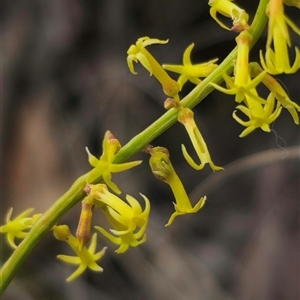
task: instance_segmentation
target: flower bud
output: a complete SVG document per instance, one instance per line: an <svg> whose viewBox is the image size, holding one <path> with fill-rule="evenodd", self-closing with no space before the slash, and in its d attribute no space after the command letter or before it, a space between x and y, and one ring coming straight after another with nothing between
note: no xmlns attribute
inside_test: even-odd
<svg viewBox="0 0 300 300"><path fill-rule="evenodd" d="M148 152L151 156L149 163L152 172L156 178L165 182L168 182L170 177L174 171L173 167L169 159L169 153L167 149L163 147L156 147L149 149Z"/></svg>
<svg viewBox="0 0 300 300"><path fill-rule="evenodd" d="M81 214L80 217L76 233L76 236L79 242L79 248L81 251L83 247L87 244L90 239L91 233L92 214L93 212L94 204L87 202L83 201L82 204Z"/></svg>
<svg viewBox="0 0 300 300"><path fill-rule="evenodd" d="M66 225L56 225L52 228L54 236L57 240L66 241L69 237L71 234L71 233L68 226Z"/></svg>

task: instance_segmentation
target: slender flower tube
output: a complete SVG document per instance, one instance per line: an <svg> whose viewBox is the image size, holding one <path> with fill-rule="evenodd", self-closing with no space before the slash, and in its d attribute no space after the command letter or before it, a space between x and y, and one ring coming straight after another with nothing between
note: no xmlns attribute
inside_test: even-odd
<svg viewBox="0 0 300 300"><path fill-rule="evenodd" d="M249 17L247 13L242 9L230 1L235 1L233 0L211 0L207 3L211 6L210 13L211 17L223 28L227 30L230 30L236 32L241 32L241 31L249 29L248 21ZM231 29L229 28L220 21L217 17L217 13L219 13L224 16L227 17L231 18L233 21L233 26Z"/></svg>
<svg viewBox="0 0 300 300"><path fill-rule="evenodd" d="M57 226L55 225L52 229L56 239L67 242L68 244L78 256L60 255L56 257L70 264L79 265L76 271L71 274L67 279L68 283L79 276L88 268L94 271L98 272L102 272L103 268L99 266L96 262L101 259L105 252L107 248L105 247L99 252L95 253L97 242L97 233L93 234L91 243L89 248L84 247L80 249L80 244L79 240L72 235L67 225L61 225Z"/></svg>
<svg viewBox="0 0 300 300"><path fill-rule="evenodd" d="M179 65L163 64L163 68L169 71L181 74L178 80L179 85L181 90L183 86L188 80L197 85L201 82L200 77L205 77L209 75L213 70L217 68L218 65L214 64L218 59L214 59L204 63L193 65L191 62L191 52L194 46L193 42L185 51L183 57L183 65Z"/></svg>
<svg viewBox="0 0 300 300"><path fill-rule="evenodd" d="M37 220L42 214L36 214L32 217L28 216L35 210L31 208L26 210L16 217L15 219L11 220L11 217L13 210L11 207L6 216L6 224L0 227L0 233L4 233L7 234L6 236L8 244L13 248L17 248L17 245L15 243L15 238L24 239L27 235L29 231Z"/></svg>
<svg viewBox="0 0 300 300"><path fill-rule="evenodd" d="M168 96L173 98L177 101L179 101L179 97L178 94L180 90L180 85L167 74L167 73L157 61L146 49L145 47L152 44L166 44L169 40L163 40L155 39L147 37L143 37L138 39L135 45L131 45L127 52L128 56L127 59L127 63L131 73L136 74L133 66L133 62L139 62L149 71L150 75L154 75L161 84L164 92Z"/></svg>
<svg viewBox="0 0 300 300"><path fill-rule="evenodd" d="M260 60L263 67L268 73L273 74L279 74L284 73L288 74L295 73L300 67L300 55L298 47L295 47L295 61L291 67L288 50L288 47L291 47L291 42L288 30L288 25L296 33L300 36L300 29L285 15L283 1L281 0L270 0L266 10L267 15L269 16L268 33L266 48L265 59L263 56L262 51L260 51ZM273 40L274 51L271 48L271 44Z"/></svg>
<svg viewBox="0 0 300 300"><path fill-rule="evenodd" d="M119 164L114 164L113 161L118 151L120 150L121 146L118 140L114 137L110 131L106 131L103 141L103 153L100 157L100 159L98 159L88 151L90 150L86 147L89 162L94 168L89 174L87 181L89 183L93 182L96 178L102 176L104 181L115 193L120 194L121 192L117 185L111 181L111 177L112 177L111 173L121 172L127 170L140 164L143 161L137 161Z"/></svg>
<svg viewBox="0 0 300 300"><path fill-rule="evenodd" d="M156 178L165 182L169 185L174 195L176 203L173 203L175 208L175 212L171 216L168 222L165 226L171 225L177 216L189 213L195 213L200 210L203 206L206 200L206 196L202 197L194 207L192 207L190 200L188 196L180 179L176 173L173 167L169 158L169 153L167 149L162 147L149 147L144 151L151 155L149 162L152 172Z"/></svg>
<svg viewBox="0 0 300 300"><path fill-rule="evenodd" d="M236 39L238 50L237 56L237 60L234 69L234 81L227 75L223 73L223 77L226 83L229 88L227 89L220 86L216 84L212 83L211 84L214 88L226 94L235 95L235 101L239 103L243 101L247 93L251 98L255 99L261 103L265 103L265 100L261 98L257 95L251 93L251 90L257 86L262 80L266 72L263 72L251 81L249 73L249 54L252 37L248 31L242 31Z"/></svg>
<svg viewBox="0 0 300 300"><path fill-rule="evenodd" d="M118 197L108 191L106 185L102 184L98 184L96 185L90 185L90 190L89 197L93 198L94 202L97 207L102 208L105 206L108 206L108 211L113 218L123 226L123 230L113 229L111 230L114 234L121 235L129 233L134 231L138 227L143 227L148 221L150 210L150 202L147 197L142 194L139 194L144 198L145 204L145 208L143 212L141 206L137 200L130 195L126 195L127 203Z"/></svg>
<svg viewBox="0 0 300 300"><path fill-rule="evenodd" d="M210 155L208 148L204 139L200 132L200 131L196 124L194 120L194 115L193 111L187 108L180 107L178 114L178 121L183 124L186 129L188 133L195 150L200 160L200 164L197 165L192 158L188 153L185 146L183 144L181 145L183 154L186 160L190 166L197 170L202 170L207 162L214 171L223 170L223 168L215 165L212 161Z"/></svg>
<svg viewBox="0 0 300 300"><path fill-rule="evenodd" d="M299 116L298 112L300 112L300 106L296 103L291 100L283 88L280 84L275 78L268 74L266 74L263 79L262 82L273 94L280 104L289 111L294 121L298 126L299 122ZM259 75L259 74L263 72L263 70L259 65L259 64L254 62L249 64L250 68L251 77L255 77Z"/></svg>

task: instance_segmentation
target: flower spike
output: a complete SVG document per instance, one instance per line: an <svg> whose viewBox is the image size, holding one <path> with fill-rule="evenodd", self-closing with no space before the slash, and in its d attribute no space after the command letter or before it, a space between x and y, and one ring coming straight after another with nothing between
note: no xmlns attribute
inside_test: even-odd
<svg viewBox="0 0 300 300"><path fill-rule="evenodd" d="M79 240L72 235L67 225L61 225L57 226L55 225L52 229L56 239L67 242L68 244L78 256L60 255L56 257L70 264L79 265L76 271L71 274L71 275L65 280L69 282L73 280L79 276L88 268L94 271L98 272L102 272L103 268L98 265L96 261L100 260L105 253L107 247L105 247L99 252L95 253L97 242L97 233L93 234L91 242L89 248L84 247L80 250L80 244Z"/></svg>
<svg viewBox="0 0 300 300"><path fill-rule="evenodd" d="M145 151L151 155L149 162L152 172L156 178L165 182L169 185L172 190L176 203L173 203L175 208L175 212L171 216L169 220L165 226L171 225L177 216L189 213L195 213L200 210L203 206L206 200L206 196L202 197L194 207L192 207L191 203L180 179L174 169L169 158L169 153L167 149L163 147L153 147L149 146Z"/></svg>
<svg viewBox="0 0 300 300"><path fill-rule="evenodd" d="M249 29L248 21L249 17L247 13L243 9L239 8L236 4L230 2L235 0L210 0L208 4L211 6L210 13L211 16L222 28L236 32L241 32L241 31ZM233 26L231 29L229 28L220 21L217 17L217 12L226 17L232 18L233 22Z"/></svg>
<svg viewBox="0 0 300 300"><path fill-rule="evenodd" d="M288 30L288 25L296 34L300 35L300 29L285 15L283 1L281 0L270 0L270 1L267 7L266 12L269 17L268 32L268 36L266 46L265 58L260 50L260 60L263 67L267 72L274 75L284 73L288 74L295 73L300 67L300 55L298 47L295 47L295 61L291 67L290 62L288 51L288 47L291 47L291 42ZM271 48L271 44L273 40L274 51Z"/></svg>
<svg viewBox="0 0 300 300"><path fill-rule="evenodd" d="M200 164L198 165L193 161L192 157L188 154L186 149L184 145L181 145L183 154L186 160L190 166L197 170L202 170L207 162L214 171L223 170L223 168L215 165L212 161L210 155L209 151L204 139L201 134L194 120L194 115L193 111L188 108L180 107L178 114L178 121L183 124L186 129L188 133L195 150L200 160Z"/></svg>
<svg viewBox="0 0 300 300"><path fill-rule="evenodd" d="M121 172L129 169L134 167L138 165L143 161L140 160L126 163L118 164L113 163L115 156L121 147L119 141L114 137L110 131L106 131L103 141L103 153L100 157L98 160L94 155L92 155L86 146L87 153L89 162L94 168L89 174L87 180L88 183L92 183L95 179L101 176L106 184L112 189L115 193L120 194L121 192L117 185L111 181L111 173Z"/></svg>
<svg viewBox="0 0 300 300"><path fill-rule="evenodd" d="M163 64L163 68L169 71L181 74L178 80L179 85L181 90L183 86L188 80L197 85L202 81L198 78L201 77L205 77L209 75L213 70L217 68L217 64L213 64L219 59L214 59L204 63L193 65L191 62L191 52L194 46L193 42L185 51L183 57L183 65L179 65Z"/></svg>
<svg viewBox="0 0 300 300"><path fill-rule="evenodd" d="M0 227L0 233L6 233L7 235L7 241L10 246L15 249L17 246L15 243L15 238L24 239L27 235L29 231L37 220L42 214L36 214L32 217L28 216L35 210L31 208L26 210L16 217L15 219L11 220L11 217L13 210L11 207L6 216L6 224Z"/></svg>
<svg viewBox="0 0 300 300"><path fill-rule="evenodd" d="M157 61L146 49L145 47L152 44L166 44L169 40L163 40L155 39L147 37L143 37L138 39L135 45L131 45L127 52L128 56L127 59L127 63L131 73L136 74L133 66L133 62L139 62L149 71L150 75L154 75L157 79L162 85L164 93L168 96L173 98L177 101L179 101L179 97L178 94L180 90L180 85L167 74L167 73Z"/></svg>

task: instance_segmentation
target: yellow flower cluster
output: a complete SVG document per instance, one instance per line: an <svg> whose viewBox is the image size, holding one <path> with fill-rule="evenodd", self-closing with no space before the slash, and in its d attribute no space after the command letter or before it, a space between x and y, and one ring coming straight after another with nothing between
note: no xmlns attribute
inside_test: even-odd
<svg viewBox="0 0 300 300"><path fill-rule="evenodd" d="M166 101L164 107L168 109L174 107L178 110L178 121L184 125L188 133L197 154L200 160L200 164L198 165L194 162L190 155L188 154L184 145L182 145L183 154L188 163L197 170L201 170L207 162L214 170L221 170L224 168L215 166L211 159L207 146L194 120L193 113L190 109L182 107L178 94L181 90L184 84L189 81L197 85L202 82L200 78L206 77L218 67L215 63L218 59L214 59L204 63L194 65L191 61L191 52L194 47L194 43L188 46L183 55L183 65L178 65L164 64L161 66L156 60L145 48L147 46L151 44L164 44L168 42L168 40L165 41L157 39L152 39L148 37L145 37L138 39L136 45L131 45L127 52L128 55L127 60L130 71L134 74L136 74L133 67L133 61L140 61L143 66L153 75L159 80L163 87L165 94L170 97ZM169 77L165 70L166 70L180 74L180 75L175 85L174 80Z"/></svg>
<svg viewBox="0 0 300 300"><path fill-rule="evenodd" d="M246 27L236 38L237 48L237 58L234 67L233 79L226 74L223 74L224 81L226 82L227 88L211 83L214 88L224 93L231 95L235 95L235 101L240 104L235 108L242 112L249 120L243 120L237 115L237 111L233 111L233 117L238 123L247 128L239 135L243 138L257 128L261 128L264 132L270 132L270 126L279 116L283 108L288 109L292 116L295 124L299 124L298 112L300 111L300 107L288 97L284 90L276 80L269 74L294 73L300 68L300 57L298 47L295 47L295 61L291 67L288 51L288 47L291 47L291 42L288 30L288 26L294 30L299 36L300 30L284 13L284 3L293 6L299 6L299 2L293 1L271 0L268 4L266 12L269 18L268 33L265 58L263 56L262 51L260 51L260 59L263 69L256 63L249 63L249 55L252 38ZM227 2L227 9L231 8L233 4L227 0L220 1L210 1L210 5L221 14L224 9L224 6ZM266 100L259 96L257 90L257 86L262 83L270 92ZM273 42L274 50L270 47ZM222 1L222 8L219 6Z"/></svg>
<svg viewBox="0 0 300 300"><path fill-rule="evenodd" d="M291 46L287 25L298 34L300 30L289 18L284 15L283 4L299 7L299 1L289 0L270 0L266 13L269 18L269 25L266 56L264 60L261 51L260 56L263 69L256 63L249 62L249 57L252 41L252 37L250 33L249 16L245 10L240 8L230 0L211 0L207 3L211 6L210 14L222 28L239 33L236 38L237 48L237 56L234 66L233 76L222 74L227 88L211 83L214 88L224 93L235 96L235 100L238 104L232 116L237 122L246 127L239 137L244 137L259 127L264 131L270 132L270 126L279 116L284 107L289 111L295 123L299 124L298 114L300 107L290 99L282 87L270 74L293 73L300 68L300 57L298 48L296 47L295 62L290 66L287 48ZM218 66L215 59L199 64L191 64L191 54L194 44L189 45L184 52L182 65L165 64L161 66L145 48L151 44L166 44L168 40L153 39L146 37L138 39L136 44L129 47L127 60L130 71L134 74L133 61L139 62L153 75L159 80L165 93L168 97L164 104L166 109L177 109L177 121L184 125L201 163L196 163L188 153L185 146L181 145L184 157L191 167L199 171L208 163L214 172L224 168L215 165L212 160L206 143L194 119L194 114L192 110L182 105L178 94L182 89L184 84L189 81L197 85L201 83L201 79L211 74ZM171 217L167 225L171 224L176 216L181 214L195 212L203 206L205 199L192 208L188 197L180 180L171 164L168 151L162 147L148 147L145 151L151 155L150 166L154 175L170 185L176 201L175 212ZM269 96L265 99L259 95L257 88L262 83L269 91ZM179 74L177 89L174 87L174 81L163 69ZM218 14L231 18L232 22L231 28L226 25L218 18ZM246 115L246 120L241 119L237 114L237 110ZM270 48L273 41L274 51Z"/></svg>
<svg viewBox="0 0 300 300"><path fill-rule="evenodd" d="M100 226L94 226L103 236L107 238L113 243L119 245L119 248L114 252L123 254L130 246L135 247L145 242L146 238L145 232L147 227L150 209L150 203L147 197L141 194L145 201L145 208L143 211L138 201L128 194L126 197L127 203L110 192L105 184L98 184L96 185L87 185L85 188L87 195L82 203L82 210L77 230L76 237L72 235L67 225L53 226L54 236L59 240L66 241L77 255L75 256L58 255L58 258L68 263L75 264L79 264L78 268L66 281L71 281L81 274L88 267L96 272L104 270L95 262L105 254L106 246L99 252L95 254L97 234L93 234L91 243L88 249L85 246L91 237L92 216L94 207L98 208L104 215L112 227L109 232Z"/></svg>
<svg viewBox="0 0 300 300"><path fill-rule="evenodd" d="M294 63L290 64L289 49L292 45L288 29L290 28L300 36L300 29L284 14L284 5L300 7L298 0L270 0L266 12L269 19L265 56L260 50L260 62L262 66L255 62L249 62L249 55L252 42L248 14L230 0L209 0L211 17L223 28L238 33L236 38L237 55L233 68L233 77L223 73L226 88L211 82L212 87L223 93L235 96L235 100L238 104L232 115L237 122L245 127L239 137L245 137L257 128L270 133L270 126L279 116L285 107L291 115L295 124L299 124L299 116L300 106L291 100L280 84L272 75L284 73L288 74L295 73L300 67L300 56L298 47L295 47ZM103 150L99 160L86 149L92 170L86 176L85 197L82 202L82 208L75 237L67 225L55 225L52 229L54 235L57 240L65 241L77 256L57 255L58 258L70 264L78 265L77 269L68 277L66 281L72 281L80 275L88 268L97 272L104 271L97 262L105 255L106 247L96 253L97 233L92 234L94 210L98 210L108 221L108 230L99 226L93 226L103 236L118 247L115 253L123 253L131 247L136 247L146 241L146 231L149 220L150 202L146 195L140 194L145 203L144 210L138 200L127 194L124 200L114 194L122 194L119 188L112 180L112 174L130 169L141 164L141 160L117 164L116 156L121 148L120 143L110 131L106 131L102 144ZM142 37L129 47L127 54L127 63L131 73L136 74L134 63L140 62L145 69L159 81L167 98L164 104L166 109L173 109L176 113L177 121L185 127L200 162L196 163L187 151L185 145L181 145L183 155L190 166L196 170L202 170L207 163L214 172L224 169L214 164L207 145L194 119L194 112L180 101L179 94L185 83L189 81L196 85L218 68L217 59L212 59L205 63L192 64L191 53L194 47L193 43L188 46L184 52L182 65L165 64L161 65L146 48L153 44L165 44L169 41L154 38ZM197 213L205 205L206 195L193 206L180 179L171 163L169 151L163 147L153 147L149 145L144 151L150 155L149 165L155 177L169 185L175 198L174 211L165 226L170 226L178 215ZM6 216L6 224L0 227L0 233L6 234L9 245L13 248L17 248L15 238L24 239L41 214L30 216L33 209L26 210L12 220L12 208ZM257 88L261 84L270 91L266 100L259 95ZM228 27L218 18L218 14L232 19L232 26ZM179 74L178 81L171 78L167 71ZM244 114L248 119L244 120L237 115L238 111ZM101 178L104 183L96 184ZM90 240L90 245L86 247Z"/></svg>
<svg viewBox="0 0 300 300"><path fill-rule="evenodd" d="M133 67L133 62L140 62L149 72L152 75L161 83L165 94L179 102L179 93L184 85L188 80L197 85L202 81L199 78L208 76L217 66L215 63L218 59L214 59L208 62L200 64L192 65L190 57L194 44L191 44L185 51L183 57L183 65L172 65L168 64L160 65L156 59L144 48L147 46L153 44L166 44L169 40L160 40L155 38L143 37L137 40L136 44L130 46L127 52L127 62L131 73L136 74ZM180 74L178 81L172 79L165 70L168 70Z"/></svg>
<svg viewBox="0 0 300 300"><path fill-rule="evenodd" d="M56 239L66 242L76 254L76 256L62 255L56 257L68 263L79 266L67 279L67 281L72 281L80 275L88 268L94 271L100 272L104 270L96 262L102 258L106 250L106 246L99 252L95 253L97 242L97 233L91 234L92 220L95 207L99 209L107 219L111 227L110 232L99 226L94 226L101 234L120 247L115 251L118 253L124 253L130 247L136 247L146 241L146 230L148 222L150 210L150 202L147 197L141 194L145 202L145 207L144 211L136 199L129 195L126 196L126 202L109 191L108 187L112 189L115 193L120 194L121 192L115 183L111 182L111 173L123 171L139 165L142 161L136 161L127 163L119 164L114 163L115 156L121 147L119 141L113 136L111 132L106 131L103 141L103 152L99 159L94 156L87 150L89 162L94 167L86 176L87 184L84 189L87 195L82 202L82 207L77 230L75 237L71 232L67 225L55 225L52 229L54 235ZM11 247L16 248L15 238L24 239L41 214L37 214L32 217L28 217L34 209L28 209L11 221L12 209L10 209L6 217L6 224L0 227L0 233L6 234L8 242ZM89 184L101 176L103 180L106 184L99 184L95 185ZM88 248L86 246L91 237L91 242Z"/></svg>
<svg viewBox="0 0 300 300"><path fill-rule="evenodd" d="M95 271L102 271L102 269L96 262L105 254L106 246L99 252L95 254L96 244L96 232L92 237L92 241L88 249L85 245L90 241L93 213L95 208L101 211L108 221L111 227L110 232L99 226L94 226L101 234L119 247L116 251L118 253L124 253L130 246L135 247L145 242L146 238L145 232L147 227L150 210L150 202L147 197L141 194L145 201L145 207L144 211L138 201L128 194L125 201L108 191L108 186L117 194L121 193L116 184L111 181L111 173L124 171L140 164L142 161L137 161L120 164L115 164L114 159L121 146L118 140L113 136L111 132L106 131L103 141L103 152L99 159L94 156L87 150L89 161L94 168L87 174L87 184L84 189L87 195L82 202L82 207L78 227L76 233L76 237L72 235L67 225L55 226L53 228L54 236L60 240L66 241L78 256L74 257L59 254L58 258L68 263L75 264L79 264L78 268L66 281L70 281L82 274L87 267ZM100 184L92 185L90 183L101 176L105 184Z"/></svg>

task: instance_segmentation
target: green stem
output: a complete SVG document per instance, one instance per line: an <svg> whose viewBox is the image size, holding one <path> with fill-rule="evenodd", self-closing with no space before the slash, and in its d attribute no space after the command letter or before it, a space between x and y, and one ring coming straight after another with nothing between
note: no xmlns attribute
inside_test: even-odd
<svg viewBox="0 0 300 300"><path fill-rule="evenodd" d="M1 296L26 258L37 244L44 236L57 222L60 218L85 196L83 189L86 183L87 173L77 179L70 189L53 204L39 219L30 231L26 237L20 244L3 266L0 272L0 296ZM121 163L126 161L136 153L141 150L153 140L177 122L177 109L171 109L143 131L128 142L118 153L114 161L116 163ZM209 93L213 91L213 87L208 84L211 82L218 84L222 83L222 73L232 73L232 62L236 57L237 49L235 48L219 66L219 67L191 91L182 101L183 105L192 109L204 99ZM267 18L265 12L266 6L269 0L261 0L258 7L254 21L250 31L253 37L252 47L256 42L259 38L266 23ZM101 178L99 178L94 182L99 182Z"/></svg>

